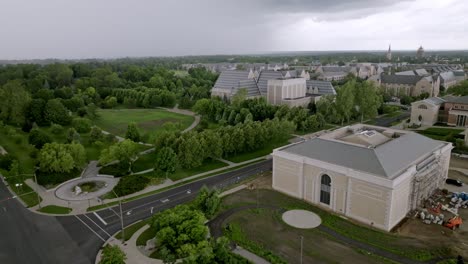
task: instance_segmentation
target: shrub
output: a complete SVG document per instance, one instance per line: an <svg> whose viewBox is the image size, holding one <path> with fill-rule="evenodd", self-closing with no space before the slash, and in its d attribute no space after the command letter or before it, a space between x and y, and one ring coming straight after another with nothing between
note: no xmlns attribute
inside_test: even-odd
<svg viewBox="0 0 468 264"><path fill-rule="evenodd" d="M16 145L20 145L22 143L23 139L21 135L14 135L13 137L13 141Z"/></svg>
<svg viewBox="0 0 468 264"><path fill-rule="evenodd" d="M72 123L73 129L74 127L76 131L80 133L88 133L91 129L92 124L90 119L79 117L73 119Z"/></svg>
<svg viewBox="0 0 468 264"><path fill-rule="evenodd" d="M29 144L33 145L35 148L40 149L46 144L52 142L51 138L46 134L42 131L38 129L32 129L29 134L28 140L29 142Z"/></svg>
<svg viewBox="0 0 468 264"><path fill-rule="evenodd" d="M9 171L11 168L11 166L13 162L14 158L11 154L6 154L4 155L0 155L0 168Z"/></svg>
<svg viewBox="0 0 468 264"><path fill-rule="evenodd" d="M54 134L59 134L63 132L63 127L61 125L57 124L52 124L51 127L51 132Z"/></svg>
<svg viewBox="0 0 468 264"><path fill-rule="evenodd" d="M128 175L121 178L118 183L114 188L115 193L119 196L122 196L134 193L144 189L149 182L149 179L143 176L139 175Z"/></svg>
<svg viewBox="0 0 468 264"><path fill-rule="evenodd" d="M115 136L111 134L107 134L104 139L105 139L105 142L109 143L113 143L117 141L116 137Z"/></svg>
<svg viewBox="0 0 468 264"><path fill-rule="evenodd" d="M96 127L92 127L91 129L90 136L90 142L94 142L101 141L103 138L102 130L100 128Z"/></svg>
<svg viewBox="0 0 468 264"><path fill-rule="evenodd" d="M29 154L29 155L32 159L36 159L38 157L39 151L38 149L33 149Z"/></svg>
<svg viewBox="0 0 468 264"><path fill-rule="evenodd" d="M117 164L110 165L102 167L99 171L99 173L107 175L112 175L118 177L120 177L128 174L128 168L125 168L125 166L121 166L118 162Z"/></svg>
<svg viewBox="0 0 468 264"><path fill-rule="evenodd" d="M80 176L81 170L77 169L74 169L68 172L44 172L40 171L40 170L36 172L37 180L39 184L44 186L49 185L56 185L77 177Z"/></svg>

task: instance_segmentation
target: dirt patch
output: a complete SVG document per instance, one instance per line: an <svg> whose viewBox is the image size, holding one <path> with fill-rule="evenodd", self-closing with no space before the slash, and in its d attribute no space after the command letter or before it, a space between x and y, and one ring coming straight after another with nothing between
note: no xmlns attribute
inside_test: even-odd
<svg viewBox="0 0 468 264"><path fill-rule="evenodd" d="M468 183L468 176L465 174L459 171L455 170L449 170L448 173L448 178L454 179L458 179L462 181L463 182Z"/></svg>
<svg viewBox="0 0 468 264"><path fill-rule="evenodd" d="M468 159L466 158L462 158L454 156L452 156L450 160L450 167L456 167L461 168L468 169Z"/></svg>
<svg viewBox="0 0 468 264"><path fill-rule="evenodd" d="M262 189L272 189L272 173L270 170L269 172L265 172L261 174L253 180L248 183L248 186L252 188L251 189L257 188Z"/></svg>

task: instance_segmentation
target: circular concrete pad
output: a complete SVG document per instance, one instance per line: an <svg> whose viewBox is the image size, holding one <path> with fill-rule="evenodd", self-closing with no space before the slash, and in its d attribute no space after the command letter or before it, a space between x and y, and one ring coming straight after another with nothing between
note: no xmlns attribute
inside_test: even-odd
<svg viewBox="0 0 468 264"><path fill-rule="evenodd" d="M302 210L289 210L291 211L286 211L282 216L283 221L285 222L289 225L297 228L306 229L314 228L320 225L321 223L321 218L316 214L310 211Z"/></svg>

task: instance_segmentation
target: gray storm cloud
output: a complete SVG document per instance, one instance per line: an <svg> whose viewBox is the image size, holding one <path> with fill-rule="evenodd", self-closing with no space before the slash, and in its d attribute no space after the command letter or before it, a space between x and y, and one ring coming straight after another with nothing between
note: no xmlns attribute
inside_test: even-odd
<svg viewBox="0 0 468 264"><path fill-rule="evenodd" d="M282 0L233 0L227 1L211 0L83 0L0 0L0 59L51 58L73 58L141 56L158 56L218 54L260 53L281 50L340 49L384 49L388 42L406 36L417 36L426 39L417 39L418 43L431 43L430 48L458 48L464 41L467 24L464 14L467 10L467 4L451 0L446 0L442 6L437 0L396 1L390 0ZM439 20L442 35L450 37L449 41L441 41L442 37L433 37L438 34ZM413 47L413 41L401 40L401 48ZM422 12L420 6L427 7L437 6L437 9ZM425 24L431 24L431 31L421 32ZM365 45L350 46L349 43L358 43L365 39ZM375 34L383 29L388 33Z"/></svg>

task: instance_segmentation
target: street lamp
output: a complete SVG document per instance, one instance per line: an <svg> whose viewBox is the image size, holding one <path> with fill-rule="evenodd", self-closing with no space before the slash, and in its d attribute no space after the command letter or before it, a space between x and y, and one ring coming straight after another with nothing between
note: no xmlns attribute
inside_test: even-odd
<svg viewBox="0 0 468 264"><path fill-rule="evenodd" d="M121 225L122 240L122 244L124 244L125 240L124 231L124 225L123 218L122 203L121 198L118 197L118 196L112 188L112 191L117 198L119 198L120 215Z"/></svg>
<svg viewBox="0 0 468 264"><path fill-rule="evenodd" d="M301 241L300 256L300 263L302 264L303 262L303 236L301 235L300 237Z"/></svg>

